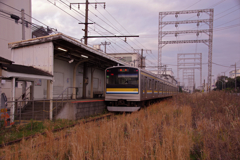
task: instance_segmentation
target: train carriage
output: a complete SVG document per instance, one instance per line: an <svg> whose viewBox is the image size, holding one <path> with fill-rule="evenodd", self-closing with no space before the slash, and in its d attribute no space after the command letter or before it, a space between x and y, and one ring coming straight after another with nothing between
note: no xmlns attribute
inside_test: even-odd
<svg viewBox="0 0 240 160"><path fill-rule="evenodd" d="M171 83L156 76L156 75L141 69L133 67L117 66L114 67L106 68L105 75L106 88L105 101L107 104L107 108L109 111L124 112L131 112L139 110L140 108L144 106L148 103L152 101L160 98L169 97L177 93L178 90L176 84Z"/></svg>

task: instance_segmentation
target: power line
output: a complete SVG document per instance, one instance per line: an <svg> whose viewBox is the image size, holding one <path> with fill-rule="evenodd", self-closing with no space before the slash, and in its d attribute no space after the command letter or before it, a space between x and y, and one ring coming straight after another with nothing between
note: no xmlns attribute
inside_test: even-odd
<svg viewBox="0 0 240 160"><path fill-rule="evenodd" d="M120 46L115 43L114 44L116 45L120 48L124 50L127 52L129 51L126 50L125 50L126 49ZM81 15L82 15L82 14L72 7L72 10ZM99 33L97 34L104 36L101 34L97 31L90 27L88 28L92 29L94 32ZM69 7L66 3L61 0L60 0L62 3ZM105 30L109 32L108 30L107 30L101 26L97 24L99 26ZM90 18L89 20L93 22L95 21L92 21ZM64 12L68 14L70 13L66 12ZM76 17L74 18L78 20ZM51 1L50 3L52 3L54 5ZM50 0L48 0L48 1L49 1ZM55 6L56 6L56 5L55 4ZM84 15L83 14L83 16L84 16ZM80 20L79 19L79 21L80 21ZM97 23L95 23L95 24L96 24ZM110 33L111 33L111 32L110 31ZM109 39L108 38L108 40L109 40ZM110 41L111 41L111 40L110 39Z"/></svg>
<svg viewBox="0 0 240 160"><path fill-rule="evenodd" d="M92 12L90 13L92 13L97 17L103 21L110 26L110 25L100 18L95 14ZM127 45L130 45L128 46L132 48L130 49L135 49L127 42L126 41ZM61 2L68 6L68 5L61 0L60 0ZM74 9L75 12L79 12L77 11ZM89 20L91 20L93 22L90 18ZM97 24L99 26L96 22L95 24ZM83 15L82 13L81 15ZM113 28L113 27L112 26L112 28ZM105 30L106 30L106 29L105 28ZM95 30L94 29L94 31L95 31ZM109 32L109 31L108 30L108 32ZM152 58L152 55L151 56ZM153 56L153 58L154 58L154 57Z"/></svg>
<svg viewBox="0 0 240 160"><path fill-rule="evenodd" d="M107 9L104 10L115 20L115 23L116 21L118 25L119 24L122 28L123 29L129 34L130 34L125 28L125 27L118 22L112 15L112 14L109 13ZM138 46L138 48L143 48L141 47L145 48L147 47L143 46L136 38L136 41L143 47ZM133 42L136 46L137 44ZM96 0L95 0L96 2L98 1Z"/></svg>
<svg viewBox="0 0 240 160"><path fill-rule="evenodd" d="M201 0L198 1L188 7L183 10L185 10L195 5L201 1Z"/></svg>
<svg viewBox="0 0 240 160"><path fill-rule="evenodd" d="M218 2L215 4L207 8L211 8L216 6L220 4L226 0L221 0L223 1Z"/></svg>
<svg viewBox="0 0 240 160"><path fill-rule="evenodd" d="M235 10L222 16L215 19L215 21L228 15L240 9L240 8L239 8Z"/></svg>
<svg viewBox="0 0 240 160"><path fill-rule="evenodd" d="M113 33L103 27L97 23L95 23L95 24L109 33L113 35L115 35ZM72 7L72 10L81 15L84 16L84 15ZM69 7L70 6L61 0L59 1L61 2L67 6ZM90 21L94 22L94 21L88 18ZM95 31L95 32L99 34L99 33ZM120 37L119 40L120 38L123 42L124 40L123 41ZM91 28L90 26L89 28ZM100 35L101 35L101 34L100 33ZM123 49L123 48L122 47L122 49ZM124 48L124 50L125 50L125 49Z"/></svg>

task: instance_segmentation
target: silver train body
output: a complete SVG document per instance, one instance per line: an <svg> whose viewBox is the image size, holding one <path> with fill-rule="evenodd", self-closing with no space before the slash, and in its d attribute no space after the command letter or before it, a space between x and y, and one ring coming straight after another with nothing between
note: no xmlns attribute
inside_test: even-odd
<svg viewBox="0 0 240 160"><path fill-rule="evenodd" d="M173 95L178 93L178 88L175 80L172 80L172 83L168 81L162 79L158 77L154 74L134 67L117 66L115 67L111 67L106 69L105 74L105 83L106 81L105 89L106 93L105 94L105 102L107 103L107 107L108 111L115 112L132 112L136 111L152 102L162 98L169 97L173 96Z"/></svg>

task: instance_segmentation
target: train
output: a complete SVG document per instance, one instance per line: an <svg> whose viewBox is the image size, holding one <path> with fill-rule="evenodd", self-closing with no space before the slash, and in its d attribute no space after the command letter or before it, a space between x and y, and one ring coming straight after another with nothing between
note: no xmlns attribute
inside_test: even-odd
<svg viewBox="0 0 240 160"><path fill-rule="evenodd" d="M170 97L178 93L177 81L173 77L170 81L156 76L157 75L145 70L136 67L118 66L114 66L106 69L105 72L105 101L107 105L107 110L111 112L132 112L137 111L155 101L163 98Z"/></svg>

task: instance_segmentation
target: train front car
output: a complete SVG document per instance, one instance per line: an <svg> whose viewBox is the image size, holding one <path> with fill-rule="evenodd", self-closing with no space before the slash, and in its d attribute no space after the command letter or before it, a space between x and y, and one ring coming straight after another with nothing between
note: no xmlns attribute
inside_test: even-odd
<svg viewBox="0 0 240 160"><path fill-rule="evenodd" d="M140 109L139 103L140 99L140 95L139 88L140 87L139 72L140 72L138 68L128 67L123 67L117 66L119 67L113 67L106 69L105 75L106 81L106 87L105 102L107 103L107 107L108 111L115 112L131 112L136 111Z"/></svg>

